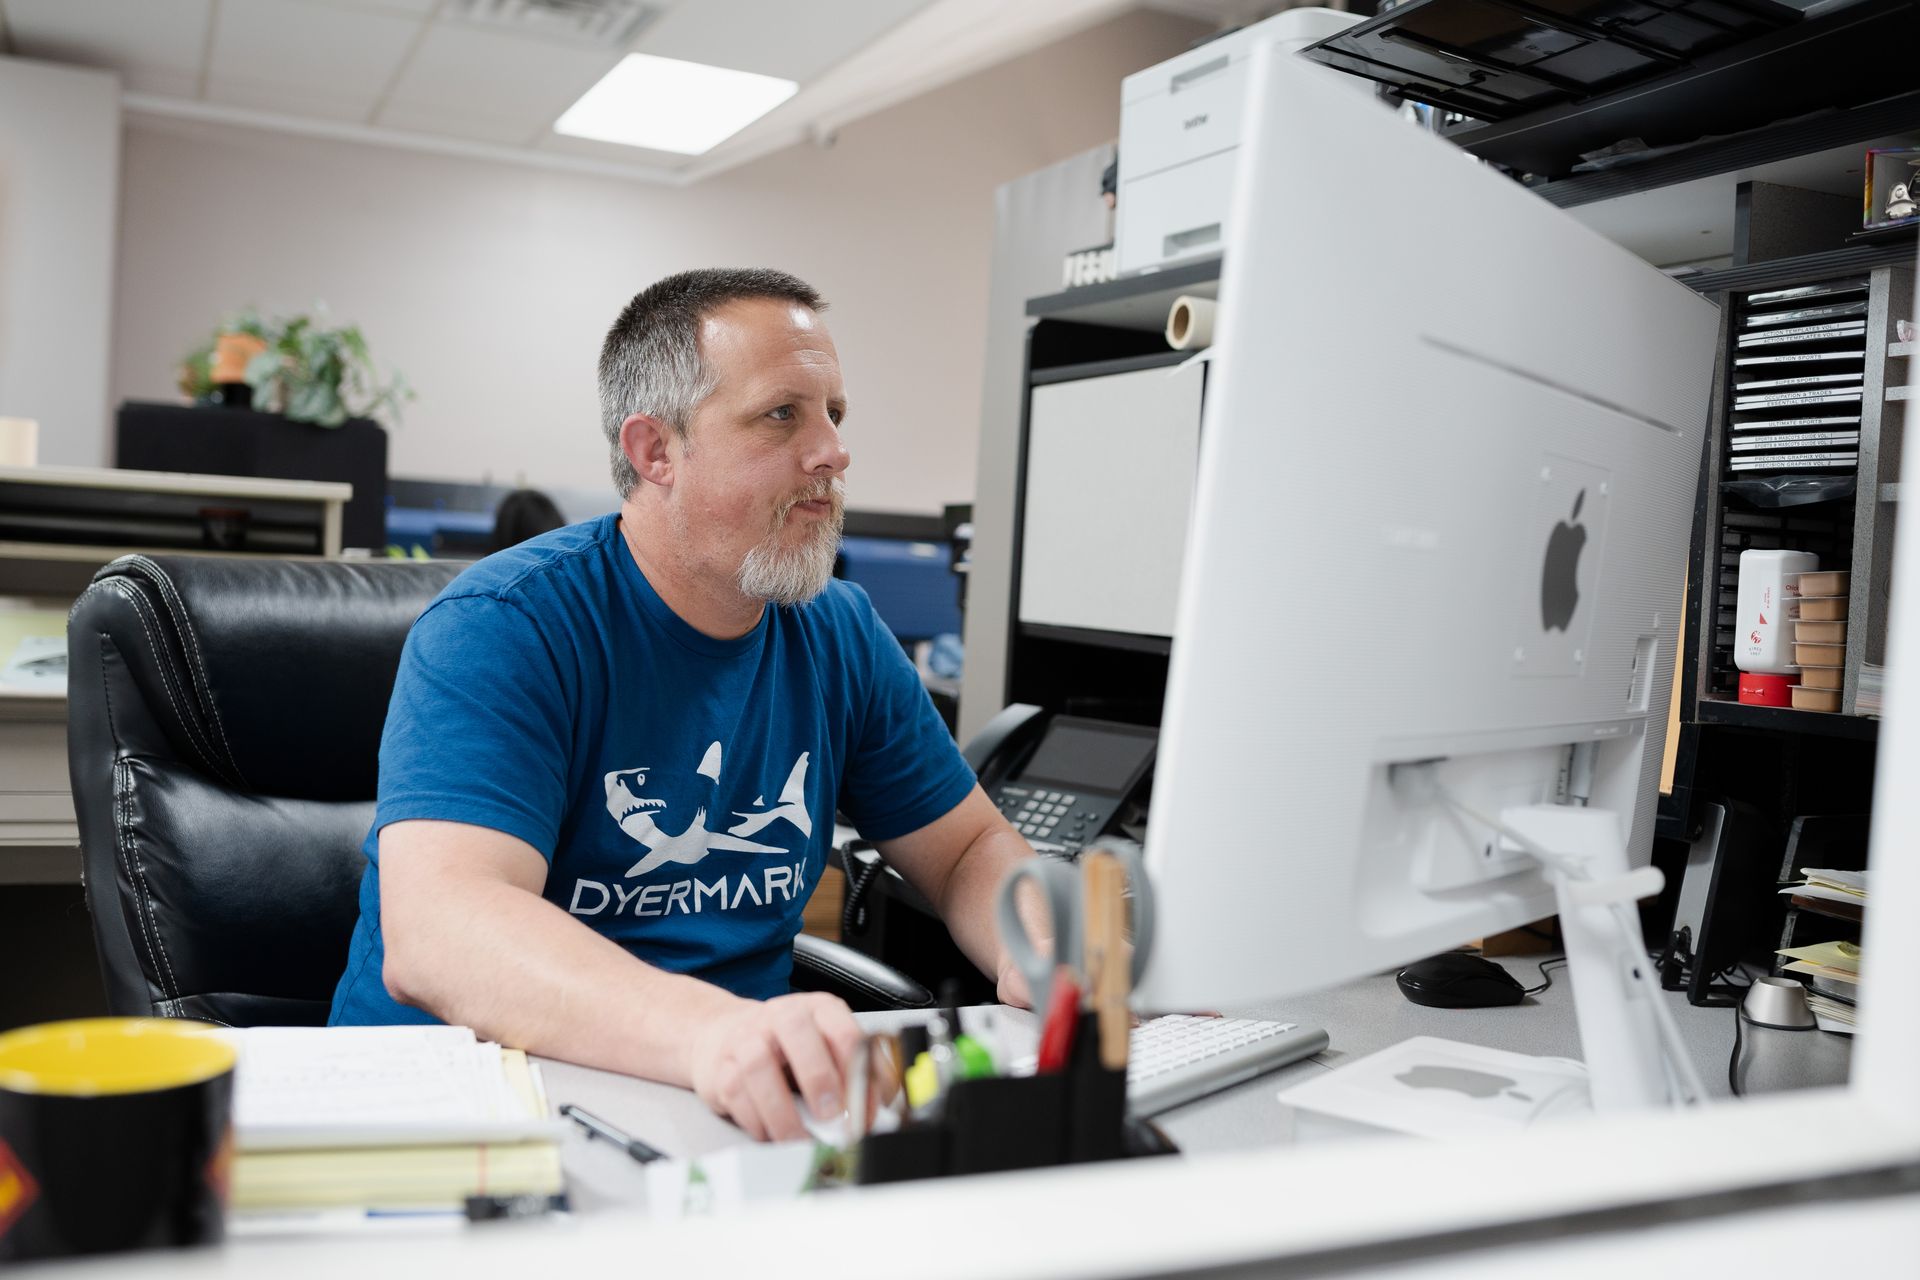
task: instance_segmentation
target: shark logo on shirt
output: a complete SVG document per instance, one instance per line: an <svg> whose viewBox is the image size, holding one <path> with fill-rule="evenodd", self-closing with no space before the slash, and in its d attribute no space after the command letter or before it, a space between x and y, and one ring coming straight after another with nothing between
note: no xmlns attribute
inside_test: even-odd
<svg viewBox="0 0 1920 1280"><path fill-rule="evenodd" d="M607 811L621 830L648 850L625 874L631 879L670 863L692 866L715 852L782 855L789 850L750 839L780 821L786 821L808 837L813 829L804 794L810 753L802 751L798 757L775 803L769 807L759 798L754 809L731 813L739 821L723 832L708 829L708 808L700 806L684 829L675 835L659 825L666 803L636 789L645 788L650 767L609 771L604 777ZM696 772L716 785L720 778L722 746L716 741L709 745Z"/></svg>

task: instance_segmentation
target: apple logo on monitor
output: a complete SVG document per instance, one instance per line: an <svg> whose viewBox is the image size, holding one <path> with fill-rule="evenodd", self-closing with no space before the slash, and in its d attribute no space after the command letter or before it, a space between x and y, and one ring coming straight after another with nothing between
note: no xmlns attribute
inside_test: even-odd
<svg viewBox="0 0 1920 1280"><path fill-rule="evenodd" d="M1577 573L1579 560L1587 540L1587 530L1578 520L1585 494L1583 488L1575 499L1569 520L1555 523L1548 542L1541 581L1541 600L1542 622L1546 630L1567 630L1578 605Z"/></svg>

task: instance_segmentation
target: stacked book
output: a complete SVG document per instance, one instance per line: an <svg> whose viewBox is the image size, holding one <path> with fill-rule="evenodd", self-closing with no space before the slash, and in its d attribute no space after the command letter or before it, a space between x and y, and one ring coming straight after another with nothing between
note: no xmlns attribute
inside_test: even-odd
<svg viewBox="0 0 1920 1280"><path fill-rule="evenodd" d="M1735 341L1730 466L1736 472L1779 470L1851 470L1857 467L1865 366L1866 280L1854 279L1747 294Z"/></svg>
<svg viewBox="0 0 1920 1280"><path fill-rule="evenodd" d="M1855 703L1856 713L1860 715L1878 717L1882 714L1885 680L1885 667L1880 664L1861 662L1859 680Z"/></svg>
<svg viewBox="0 0 1920 1280"><path fill-rule="evenodd" d="M561 1192L560 1125L550 1118L537 1071L523 1053L480 1041L465 1027L259 1028L229 1032L239 1050L234 1103L235 1155L229 1204L237 1214L316 1210L409 1211L462 1209L468 1196L552 1195Z"/></svg>

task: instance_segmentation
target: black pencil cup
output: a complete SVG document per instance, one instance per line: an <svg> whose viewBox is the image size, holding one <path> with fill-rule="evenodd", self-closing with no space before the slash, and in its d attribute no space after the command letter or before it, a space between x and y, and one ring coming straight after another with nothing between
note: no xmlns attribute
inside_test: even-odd
<svg viewBox="0 0 1920 1280"><path fill-rule="evenodd" d="M941 1176L997 1172L1103 1160L1172 1150L1161 1135L1136 1132L1126 1119L1126 1073L1100 1066L1096 1018L1083 1014L1066 1071L1053 1074L957 1081L945 1093L938 1118L909 1124L893 1133L873 1135L861 1142L856 1181L871 1184Z"/></svg>

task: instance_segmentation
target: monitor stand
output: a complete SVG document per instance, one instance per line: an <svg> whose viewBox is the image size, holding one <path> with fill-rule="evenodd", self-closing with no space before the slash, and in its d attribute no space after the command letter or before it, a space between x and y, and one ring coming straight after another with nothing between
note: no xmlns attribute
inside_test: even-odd
<svg viewBox="0 0 1920 1280"><path fill-rule="evenodd" d="M1658 990L1634 903L1659 892L1665 880L1656 867L1630 868L1617 814L1610 810L1573 805L1537 805L1505 808L1499 816L1507 841L1542 864L1555 891L1593 1109L1598 1112L1681 1105L1704 1098L1704 1091Z"/></svg>

